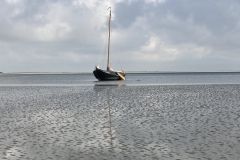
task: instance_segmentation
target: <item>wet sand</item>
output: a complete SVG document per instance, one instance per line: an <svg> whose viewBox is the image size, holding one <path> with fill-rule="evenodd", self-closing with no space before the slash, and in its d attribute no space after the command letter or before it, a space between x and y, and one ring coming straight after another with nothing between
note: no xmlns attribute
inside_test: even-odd
<svg viewBox="0 0 240 160"><path fill-rule="evenodd" d="M223 159L236 160L240 160L240 85L189 85L173 86L117 86L55 87L25 86L0 87L0 159L17 160L26 160L30 159L37 160L81 160L125 159L142 160L148 159L185 160L205 159L218 160Z"/></svg>

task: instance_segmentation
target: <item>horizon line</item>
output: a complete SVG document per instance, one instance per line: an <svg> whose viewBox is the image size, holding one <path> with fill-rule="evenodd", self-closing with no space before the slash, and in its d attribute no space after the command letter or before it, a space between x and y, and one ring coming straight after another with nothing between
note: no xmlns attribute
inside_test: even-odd
<svg viewBox="0 0 240 160"><path fill-rule="evenodd" d="M240 73L240 71L127 71L126 74L169 74L173 73L171 74L182 73ZM0 74L92 74L92 72L0 72Z"/></svg>

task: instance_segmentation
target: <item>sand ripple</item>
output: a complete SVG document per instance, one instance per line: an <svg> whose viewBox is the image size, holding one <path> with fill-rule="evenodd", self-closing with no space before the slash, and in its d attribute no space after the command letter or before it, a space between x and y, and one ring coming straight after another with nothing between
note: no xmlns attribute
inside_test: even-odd
<svg viewBox="0 0 240 160"><path fill-rule="evenodd" d="M139 160L152 159L181 160L210 159L217 160L221 159L240 160L240 85L226 85L172 86L100 86L96 86L80 87L42 87L38 86L32 87L0 87L0 159L6 159L11 160L24 159L43 160L47 159L58 160L77 160L82 159L86 160L103 159L134 159Z"/></svg>

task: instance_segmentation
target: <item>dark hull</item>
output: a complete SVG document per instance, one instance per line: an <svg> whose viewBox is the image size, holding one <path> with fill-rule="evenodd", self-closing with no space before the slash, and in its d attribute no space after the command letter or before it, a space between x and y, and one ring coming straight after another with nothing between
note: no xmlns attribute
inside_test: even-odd
<svg viewBox="0 0 240 160"><path fill-rule="evenodd" d="M125 79L125 75L123 73L119 72L112 71L108 71L97 68L93 71L94 76L100 81L110 81L119 80L123 80Z"/></svg>

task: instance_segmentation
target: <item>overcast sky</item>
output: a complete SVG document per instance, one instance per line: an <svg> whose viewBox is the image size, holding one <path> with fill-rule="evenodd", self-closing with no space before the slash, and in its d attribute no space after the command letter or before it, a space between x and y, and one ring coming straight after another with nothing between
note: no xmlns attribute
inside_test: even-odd
<svg viewBox="0 0 240 160"><path fill-rule="evenodd" d="M106 68L107 46L107 29L108 7L112 6L113 21L112 19L111 63L113 68L128 71L240 71L240 0L122 0L111 1L105 0L0 0L0 71L7 72L91 72L96 64Z"/></svg>

